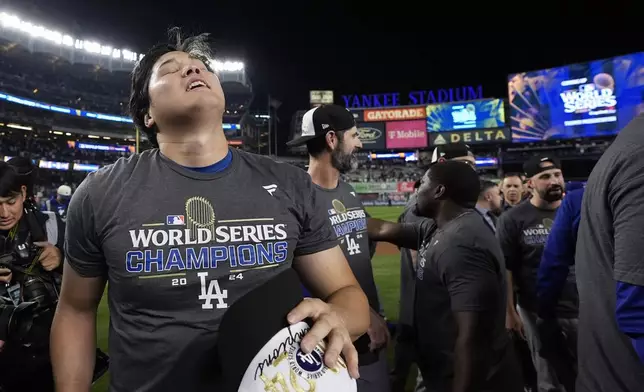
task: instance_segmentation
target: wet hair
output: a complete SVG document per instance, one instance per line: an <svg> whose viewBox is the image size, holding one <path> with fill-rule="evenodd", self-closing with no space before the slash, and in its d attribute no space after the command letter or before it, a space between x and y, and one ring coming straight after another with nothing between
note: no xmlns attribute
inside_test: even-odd
<svg viewBox="0 0 644 392"><path fill-rule="evenodd" d="M460 206L468 208L474 208L477 202L480 191L480 186L479 177L477 173L471 166L466 163L458 161L450 160L434 164L429 170L429 177L433 185L443 185L445 188L444 198L450 200Z"/></svg>
<svg viewBox="0 0 644 392"><path fill-rule="evenodd" d="M21 188L23 185L20 176L15 169L6 162L0 161L0 197L4 198L13 197L21 194L22 190Z"/></svg>
<svg viewBox="0 0 644 392"><path fill-rule="evenodd" d="M203 62L208 70L212 72L210 61L214 56L209 41L209 35L206 33L188 37L184 39L179 28L173 28L168 31L168 42L157 44L147 51L142 59L138 61L132 73L131 80L131 90L128 108L134 123L138 130L144 132L153 147L158 147L158 143L156 135L158 131L156 124L149 128L145 126L145 117L149 110L150 105L149 88L149 84L154 65L165 54L176 51L188 53L190 56Z"/></svg>
<svg viewBox="0 0 644 392"><path fill-rule="evenodd" d="M331 150L327 143L326 138L326 134L324 134L309 140L306 142L307 150L310 156L317 158L325 152L330 152ZM343 141L344 135L344 131L334 131L335 134L339 141L340 146Z"/></svg>

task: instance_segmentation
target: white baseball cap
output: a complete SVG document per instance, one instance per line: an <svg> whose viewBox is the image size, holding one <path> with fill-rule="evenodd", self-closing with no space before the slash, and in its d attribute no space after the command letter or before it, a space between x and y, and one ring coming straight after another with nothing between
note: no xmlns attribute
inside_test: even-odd
<svg viewBox="0 0 644 392"><path fill-rule="evenodd" d="M300 348L300 341L309 329L309 324L303 321L290 326L285 316L303 299L301 282L295 270L289 267L282 271L271 270L263 283L241 297L230 306L222 317L217 344L218 370L222 377L221 391L255 392L303 390L308 391L355 392L357 388L356 381L351 378L344 362L340 359L336 369L330 369L324 363L324 343L318 345L312 353L304 354Z"/></svg>
<svg viewBox="0 0 644 392"><path fill-rule="evenodd" d="M57 190L57 194L61 196L70 197L72 194L72 188L66 185L60 185Z"/></svg>
<svg viewBox="0 0 644 392"><path fill-rule="evenodd" d="M310 354L305 354L300 347L300 341L310 328L306 322L300 322L279 331L257 354L250 363L243 377L238 392L264 392L268 390L302 390L355 392L357 388L356 382L349 374L345 363L341 358L336 369L330 369L324 363L324 348L319 344Z"/></svg>

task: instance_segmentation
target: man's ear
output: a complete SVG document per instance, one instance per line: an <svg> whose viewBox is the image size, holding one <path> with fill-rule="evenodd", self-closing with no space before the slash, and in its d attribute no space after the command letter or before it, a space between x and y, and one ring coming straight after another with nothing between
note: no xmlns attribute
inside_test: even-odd
<svg viewBox="0 0 644 392"><path fill-rule="evenodd" d="M155 121L148 112L145 116L144 119L144 123L147 128L151 128L155 123Z"/></svg>
<svg viewBox="0 0 644 392"><path fill-rule="evenodd" d="M435 190L434 197L436 199L442 199L445 194L446 190L445 186L443 185L438 185Z"/></svg>
<svg viewBox="0 0 644 392"><path fill-rule="evenodd" d="M328 147L332 149L336 147L337 146L338 138L337 134L333 131L329 131L325 136L325 139Z"/></svg>

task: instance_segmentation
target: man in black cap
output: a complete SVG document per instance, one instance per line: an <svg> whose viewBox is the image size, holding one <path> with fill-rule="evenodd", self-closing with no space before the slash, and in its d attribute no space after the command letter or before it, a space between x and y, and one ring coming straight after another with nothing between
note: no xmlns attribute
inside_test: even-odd
<svg viewBox="0 0 644 392"><path fill-rule="evenodd" d="M479 193L479 179L477 173L462 162L447 161L432 165L423 178L418 194L416 208L418 215L432 219L415 224L402 224L369 219L368 232L373 239L390 242L402 247L419 250L416 278L414 327L416 331L418 362L427 390L441 392L482 391L515 392L523 390L518 366L509 337L505 330L506 285L504 260L499 244L481 216L474 210Z"/></svg>
<svg viewBox="0 0 644 392"><path fill-rule="evenodd" d="M538 329L537 300L536 292L537 274L545 244L564 193L564 180L558 159L543 156L530 158L524 165L528 185L532 191L532 198L524 203L520 203L502 215L497 227L497 235L502 247L508 272L509 288L514 283L517 288L518 307L515 307L513 296L508 296L507 318L516 331L526 336L537 372L538 390L543 392L556 390L561 391L565 390L561 380L556 375L557 370L549 355L561 334L556 333L541 337ZM575 283L569 280L562 295L556 310L556 327L564 332L568 339L563 343L573 348L577 331L578 300Z"/></svg>
<svg viewBox="0 0 644 392"><path fill-rule="evenodd" d="M414 353L410 350L414 347L413 337L411 333L413 324L413 311L415 284L416 264L418 252L412 249L401 248L400 297L400 318L397 330L397 340L401 342L400 347L396 348L394 366L392 377L394 391L404 388ZM463 162L475 168L475 159L468 145L460 143L437 146L429 155L422 151L419 160L419 166L425 171L433 164L450 160ZM398 220L401 223L417 223L423 221L431 222L429 218L417 216L415 208L416 204L416 192L410 198ZM417 378L416 392L421 392L425 390L420 371Z"/></svg>
<svg viewBox="0 0 644 392"><path fill-rule="evenodd" d="M353 115L346 109L337 105L324 105L312 109L305 113L302 120L302 134L286 144L292 147L306 144L309 155L309 165L308 172L315 186L320 207L327 211L329 221L352 270L369 301L371 320L369 331L354 343L359 352L360 377L357 381L359 391L389 391L388 373L385 349L389 339L388 329L385 321L379 313L380 305L373 274L369 239L365 232L367 215L353 187L340 179L340 174L346 173L358 166L355 154L362 146Z"/></svg>

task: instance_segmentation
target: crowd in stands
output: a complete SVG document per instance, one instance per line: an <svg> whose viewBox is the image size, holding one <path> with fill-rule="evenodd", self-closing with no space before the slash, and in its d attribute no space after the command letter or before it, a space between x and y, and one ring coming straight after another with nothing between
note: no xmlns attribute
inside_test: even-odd
<svg viewBox="0 0 644 392"><path fill-rule="evenodd" d="M125 114L127 99L129 92L129 72L110 72L100 67L87 64L71 64L61 58L46 53L35 53L31 54L22 49L11 46L11 50L0 50L5 51L0 58L0 91L17 95L22 97L77 109L88 110L112 114ZM7 42L0 42L1 47L10 44Z"/></svg>

